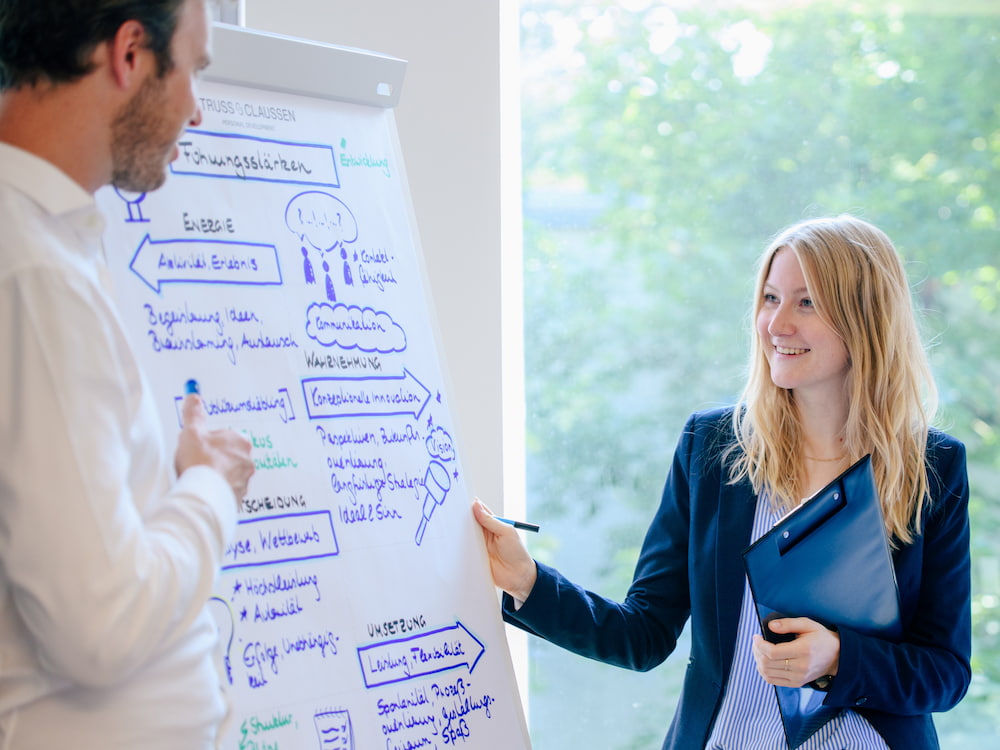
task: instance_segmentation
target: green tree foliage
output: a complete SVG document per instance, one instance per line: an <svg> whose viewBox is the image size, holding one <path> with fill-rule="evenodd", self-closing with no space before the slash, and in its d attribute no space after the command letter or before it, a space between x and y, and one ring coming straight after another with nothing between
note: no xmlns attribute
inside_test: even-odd
<svg viewBox="0 0 1000 750"><path fill-rule="evenodd" d="M538 539L535 555L591 577L586 584L608 595L623 595L645 526L655 507L677 433L688 411L736 399L742 383L749 329L746 314L756 257L776 230L805 217L851 211L888 231L908 263L942 396L941 426L967 442L972 490L974 573L975 683L960 709L938 721L946 738L995 736L1000 730L1000 415L1000 9L981 3L955 4L945 13L928 4L777 3L772 11L749 10L736 3L711 4L584 0L526 0L522 3L523 127L529 490L533 513L560 530L557 541ZM666 669L656 716L625 720L636 730L600 747L636 748L638 735L659 746L683 662ZM545 668L572 669L571 663L534 643L538 694L560 679L544 673ZM540 749L569 746L545 740L545 722L542 718Z"/></svg>

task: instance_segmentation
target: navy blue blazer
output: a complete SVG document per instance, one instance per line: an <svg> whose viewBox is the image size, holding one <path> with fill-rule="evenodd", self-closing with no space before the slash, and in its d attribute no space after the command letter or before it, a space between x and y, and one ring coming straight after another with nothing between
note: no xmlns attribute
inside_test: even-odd
<svg viewBox="0 0 1000 750"><path fill-rule="evenodd" d="M680 437L658 510L646 534L626 600L614 602L577 586L552 568L538 563L538 579L529 597L516 612L512 598L503 596L504 620L582 656L643 672L657 666L672 653L686 621L691 618L691 651L678 707L662 748L701 750L707 742L732 664L745 577L741 552L749 545L756 498L748 482L730 486L719 455L732 438L731 407L693 414ZM928 443L932 503L924 515L922 536L893 554L905 634L899 644L841 629L839 671L824 704L854 709L866 718L892 749L921 750L940 747L930 713L949 710L964 696L971 679L971 590L967 477L964 444L940 431L932 431Z"/></svg>

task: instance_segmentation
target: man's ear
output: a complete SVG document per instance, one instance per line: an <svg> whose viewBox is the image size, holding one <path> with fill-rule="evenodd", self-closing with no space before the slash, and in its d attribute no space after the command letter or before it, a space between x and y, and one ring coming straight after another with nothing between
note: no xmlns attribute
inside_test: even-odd
<svg viewBox="0 0 1000 750"><path fill-rule="evenodd" d="M122 24L116 33L106 44L110 71L117 85L124 89L131 88L145 78L144 70L150 63L152 52L148 49L146 31L142 24L135 20L129 20Z"/></svg>

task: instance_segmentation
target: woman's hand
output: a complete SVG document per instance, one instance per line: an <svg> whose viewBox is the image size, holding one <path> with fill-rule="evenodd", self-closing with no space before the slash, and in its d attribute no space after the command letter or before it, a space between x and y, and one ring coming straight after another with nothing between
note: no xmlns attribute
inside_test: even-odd
<svg viewBox="0 0 1000 750"><path fill-rule="evenodd" d="M494 584L519 601L526 601L537 578L536 564L527 551L517 532L511 525L495 519L493 513L477 498L473 504L473 514L483 531Z"/></svg>
<svg viewBox="0 0 1000 750"><path fill-rule="evenodd" d="M804 618L783 618L770 621L769 626L774 633L796 635L794 640L782 643L770 643L758 634L754 634L752 650L758 672L768 684L787 687L801 687L824 675L836 675L838 669L840 642L839 634L810 619Z"/></svg>

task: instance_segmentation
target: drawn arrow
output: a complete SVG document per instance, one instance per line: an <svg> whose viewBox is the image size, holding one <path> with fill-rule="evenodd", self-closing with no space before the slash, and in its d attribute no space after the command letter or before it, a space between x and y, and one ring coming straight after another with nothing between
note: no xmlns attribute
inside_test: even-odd
<svg viewBox="0 0 1000 750"><path fill-rule="evenodd" d="M276 246L272 245L221 240L197 239L154 240L146 233L130 264L130 269L148 286L159 294L163 283L192 283L258 285L281 285L282 279Z"/></svg>
<svg viewBox="0 0 1000 750"><path fill-rule="evenodd" d="M374 644L357 649L363 677L367 688L371 688L420 678L465 666L471 674L485 651L485 646L457 620L455 625L401 639Z"/></svg>
<svg viewBox="0 0 1000 750"><path fill-rule="evenodd" d="M323 377L305 379L301 381L309 419L360 417L411 416L417 421L431 398L431 391L415 378L409 370L404 368L402 375L349 378Z"/></svg>

